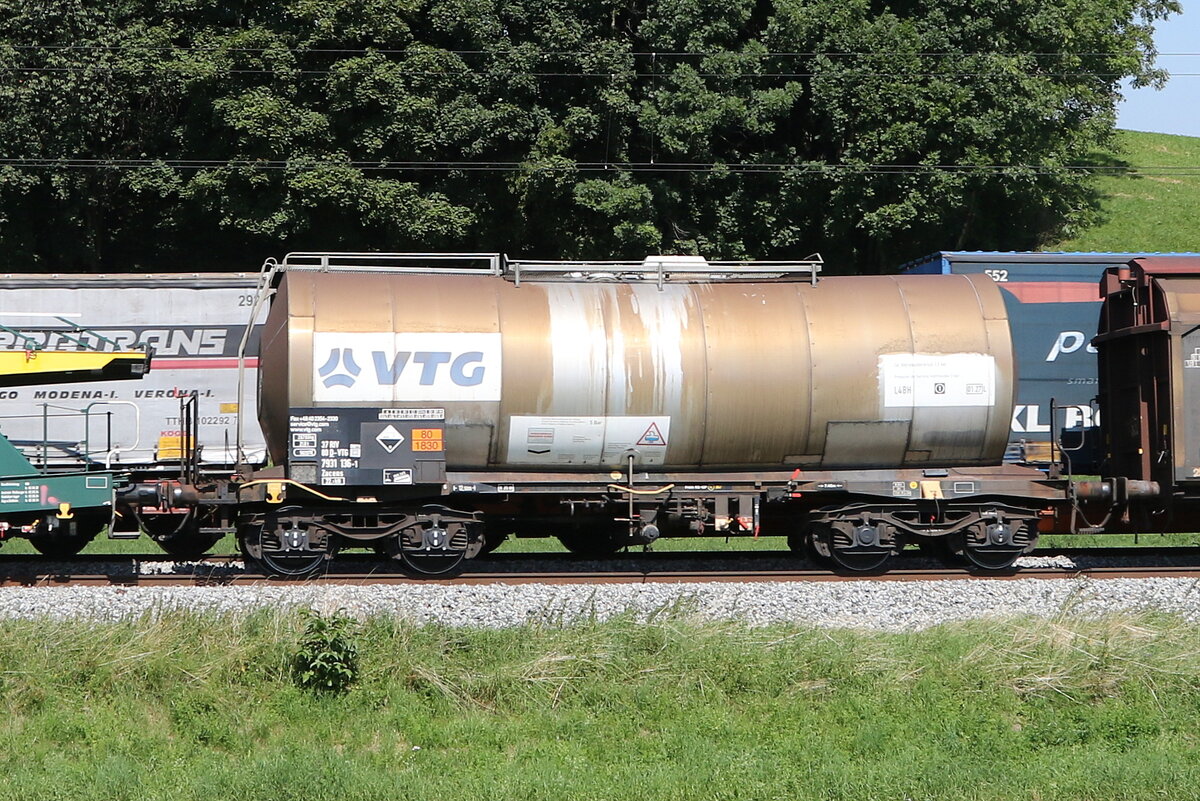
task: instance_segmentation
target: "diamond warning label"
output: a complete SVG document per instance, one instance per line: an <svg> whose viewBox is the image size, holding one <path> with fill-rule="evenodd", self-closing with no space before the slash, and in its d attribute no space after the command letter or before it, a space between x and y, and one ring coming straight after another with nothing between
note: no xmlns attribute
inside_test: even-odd
<svg viewBox="0 0 1200 801"><path fill-rule="evenodd" d="M398 431L395 426L389 424L376 436L376 440L387 453L393 453L406 439L403 434Z"/></svg>

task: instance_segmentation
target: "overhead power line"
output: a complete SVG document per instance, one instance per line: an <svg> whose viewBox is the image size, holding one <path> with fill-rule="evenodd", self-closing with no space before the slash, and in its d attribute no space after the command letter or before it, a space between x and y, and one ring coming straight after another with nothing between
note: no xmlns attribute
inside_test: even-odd
<svg viewBox="0 0 1200 801"><path fill-rule="evenodd" d="M691 73L697 77L722 79L744 78L823 79L903 78L921 79L936 78L992 78L1011 77L1018 74L1040 77L1068 78L1073 77L1089 77L1111 79L1126 78L1128 73L1121 72L1097 72L1084 70L1055 72L1033 71L996 71L885 72L862 72L858 71L758 72L752 71ZM517 76L542 78L565 77L610 79L619 77L628 78L665 78L678 77L674 72L622 72L616 71L594 72L539 72L519 70L500 70L487 72L479 70L422 70L394 68L389 71L395 74L417 77ZM139 72L146 68L142 65L132 68L92 65L76 67L0 67L0 72L35 74ZM217 70L220 74L323 76L344 73L335 69L255 69L232 68ZM1200 77L1200 73L1171 73L1172 77Z"/></svg>
<svg viewBox="0 0 1200 801"><path fill-rule="evenodd" d="M1184 165L1141 166L1087 165L1050 165L1026 163L973 165L967 164L889 164L744 162L740 163L686 162L574 162L563 164L538 164L510 161L328 161L302 159L84 159L62 158L0 158L0 166L27 169L61 169L122 170L162 167L186 170L229 169L310 171L346 168L377 172L599 172L618 171L660 173L782 173L817 174L840 172L863 174L917 174L921 173L1054 174L1065 172L1114 175L1177 176L1200 175L1200 166Z"/></svg>
<svg viewBox="0 0 1200 801"><path fill-rule="evenodd" d="M444 49L431 47L399 48L326 48L193 46L122 44L101 45L97 44L59 45L30 44L6 46L13 51L117 51L130 50L176 52L288 53L361 54L407 55L441 53L460 55L510 55L550 57L611 56L660 57L705 57L721 55L747 56L768 58L787 57L811 58L818 57L840 58L913 56L918 57L970 57L987 56L1010 57L1028 56L1039 57L1111 57L1128 55L1123 52L1097 51L926 51L918 52L884 50L874 51L776 51L730 50L661 51L649 50L626 51L616 50L579 50L531 52L516 48L491 50L473 49ZM1156 57L1198 57L1200 52L1157 53Z"/></svg>

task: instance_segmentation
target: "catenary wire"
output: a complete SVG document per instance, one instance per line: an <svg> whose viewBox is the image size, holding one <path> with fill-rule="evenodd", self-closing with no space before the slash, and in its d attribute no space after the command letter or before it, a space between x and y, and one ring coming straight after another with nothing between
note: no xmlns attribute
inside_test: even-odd
<svg viewBox="0 0 1200 801"><path fill-rule="evenodd" d="M614 50L572 50L568 51L542 51L536 55L552 57L628 55L642 57L705 57L717 55L750 55L760 57L882 57L906 56L927 57L1022 56L1047 57L1100 57L1125 56L1124 52L1108 51L892 51L781 51L725 50L662 51L650 50L626 51ZM195 52L225 52L258 53L274 52L343 54L348 53L409 54L414 52L414 48L374 48L242 47L117 44L57 45L30 44L26 45L7 45L11 50L89 51L136 50ZM505 50L459 49L430 48L423 52L463 55L531 55L528 51L515 48ZM1200 52L1158 52L1156 57L1200 57Z"/></svg>
<svg viewBox="0 0 1200 801"><path fill-rule="evenodd" d="M20 158L0 158L0 167L28 169L140 169L165 167L184 170L234 169L308 171L327 169L354 169L385 172L438 172L465 171L518 172L616 171L668 173L675 172L785 173L817 174L836 172L867 174L972 173L1002 174L1009 173L1037 174L1080 173L1122 175L1200 175L1200 166L1180 165L1144 166L1001 164L972 165L956 164L849 164L755 162L733 163L701 162L583 162L540 164L510 161L374 161L354 160L334 161L315 159L111 159Z"/></svg>
<svg viewBox="0 0 1200 801"><path fill-rule="evenodd" d="M799 79L834 78L859 81L864 78L978 78L982 77L1003 78L1021 74L1033 77L1051 77L1055 78L1088 77L1107 79L1122 79L1130 76L1125 72L1101 72L1082 70L1052 72L1029 70L1011 71L869 72L832 70L800 72L762 72L748 71L726 72L693 72L686 75L704 78L770 78ZM476 70L419 70L398 68L393 64L390 73L418 77L463 77L476 76L552 78L556 77L605 78L664 78L681 77L676 72L581 71L577 72L554 71L548 72L497 69L491 72ZM144 66L129 68L100 65L90 65L75 67L0 67L0 72L34 74L120 72L139 73L145 70ZM232 68L212 71L221 74L322 76L347 73L346 69L296 69L282 67L273 69ZM1200 73L1186 73L1172 72L1171 77L1200 77ZM208 77L208 70L202 70L203 77Z"/></svg>

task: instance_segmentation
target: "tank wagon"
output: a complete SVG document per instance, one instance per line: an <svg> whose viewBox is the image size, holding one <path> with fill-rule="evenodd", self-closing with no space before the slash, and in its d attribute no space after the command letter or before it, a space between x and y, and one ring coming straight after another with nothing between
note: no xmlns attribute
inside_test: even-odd
<svg viewBox="0 0 1200 801"><path fill-rule="evenodd" d="M272 297L261 340L259 412L273 467L202 496L234 521L245 552L274 573L308 573L347 544L372 547L422 574L448 571L508 536L557 536L574 552L600 554L666 537L778 534L848 569L875 570L908 543L943 544L984 568L1005 568L1036 542L1039 518L1064 497L1063 483L1036 471L1002 463L1014 402L1013 348L1003 298L989 276L819 277L820 259L791 263L711 263L691 257L657 257L634 263L510 262L497 255L291 254L280 264L269 262L264 294Z"/></svg>

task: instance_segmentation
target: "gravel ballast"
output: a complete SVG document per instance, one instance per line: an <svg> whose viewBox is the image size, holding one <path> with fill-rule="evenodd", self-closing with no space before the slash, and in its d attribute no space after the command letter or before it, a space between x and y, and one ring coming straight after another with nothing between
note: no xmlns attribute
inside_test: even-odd
<svg viewBox="0 0 1200 801"><path fill-rule="evenodd" d="M116 621L176 611L242 615L264 607L289 608L308 607L325 613L340 610L357 617L389 615L418 624L436 623L456 627L501 628L531 624L556 626L628 615L644 620L673 615L706 620L737 620L753 626L783 623L890 631L914 631L951 621L1031 615L1051 618L1064 614L1093 617L1111 613L1154 609L1200 622L1200 581L1193 579L1079 579L805 582L572 585L329 585L218 587L0 587L0 618Z"/></svg>

